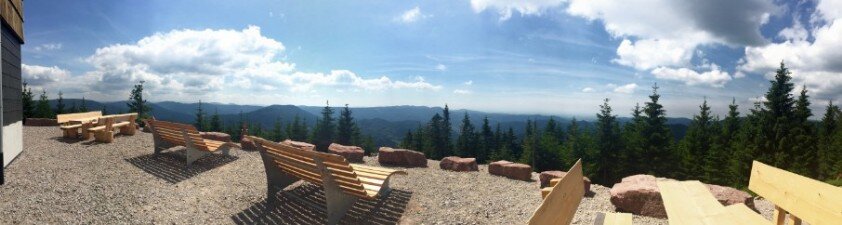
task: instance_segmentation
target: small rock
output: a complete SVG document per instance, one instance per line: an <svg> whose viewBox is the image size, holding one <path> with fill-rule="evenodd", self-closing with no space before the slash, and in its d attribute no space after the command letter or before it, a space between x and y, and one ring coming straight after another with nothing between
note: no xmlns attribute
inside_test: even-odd
<svg viewBox="0 0 842 225"><path fill-rule="evenodd" d="M455 171L459 172L478 171L478 166L475 158L462 158L455 156L444 157L440 162L440 169Z"/></svg>

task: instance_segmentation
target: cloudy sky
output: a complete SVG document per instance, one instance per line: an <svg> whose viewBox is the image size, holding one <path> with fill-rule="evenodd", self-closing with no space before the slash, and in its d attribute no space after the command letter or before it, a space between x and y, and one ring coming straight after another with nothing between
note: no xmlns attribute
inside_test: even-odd
<svg viewBox="0 0 842 225"><path fill-rule="evenodd" d="M126 100L132 84L145 80L150 101L213 102L266 105L276 104L321 105L328 99L332 105L372 106L405 105L449 106L496 112L592 116L606 97L621 115L627 115L634 104L644 102L656 82L669 116L691 116L706 97L717 113L723 113L733 97L744 111L766 91L769 79L782 60L791 67L796 85L806 85L812 96L814 109L819 114L828 101L842 96L842 0L784 1L750 0L673 1L669 0L528 0L325 1L59 1L30 0L26 3L26 43L23 48L23 77L36 91L45 87L53 99L59 90L68 98L82 98L109 101Z"/></svg>

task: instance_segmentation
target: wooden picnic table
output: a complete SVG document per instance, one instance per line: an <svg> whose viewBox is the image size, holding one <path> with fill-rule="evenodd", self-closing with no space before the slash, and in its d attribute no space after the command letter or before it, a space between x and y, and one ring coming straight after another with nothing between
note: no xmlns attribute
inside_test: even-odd
<svg viewBox="0 0 842 225"><path fill-rule="evenodd" d="M90 128L94 126L96 122L100 120L101 119L102 118L99 116L94 117L78 118L69 120L70 122L75 123L79 123L82 125L81 128L81 138L82 140L86 140L90 138L91 134L92 133L87 130Z"/></svg>
<svg viewBox="0 0 842 225"><path fill-rule="evenodd" d="M716 199L713 196L705 185L698 181L658 181L657 185L659 187L666 211L668 215L669 224L696 225L768 225L770 222L741 203L728 206L724 206Z"/></svg>

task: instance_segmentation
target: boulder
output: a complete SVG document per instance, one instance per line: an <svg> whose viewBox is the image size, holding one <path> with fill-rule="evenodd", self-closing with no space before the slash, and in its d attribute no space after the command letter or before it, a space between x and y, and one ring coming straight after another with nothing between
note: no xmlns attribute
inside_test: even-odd
<svg viewBox="0 0 842 225"><path fill-rule="evenodd" d="M303 142L295 141L288 139L285 140L281 142L281 143L293 146L294 147L301 148L299 149L312 151L315 149L315 145L309 143Z"/></svg>
<svg viewBox="0 0 842 225"><path fill-rule="evenodd" d="M475 158L462 158L455 156L444 157L440 162L440 169L455 171L459 172L478 171L478 166Z"/></svg>
<svg viewBox="0 0 842 225"><path fill-rule="evenodd" d="M633 175L622 179L620 183L615 184L610 191L610 202L616 207L618 211L628 212L638 215L661 218L666 218L666 214L657 184L657 178L650 175Z"/></svg>
<svg viewBox="0 0 842 225"><path fill-rule="evenodd" d="M425 156L423 153L415 151L403 149L395 149L387 147L380 147L378 155L378 162L383 165L387 165L407 167L427 167L427 161Z"/></svg>
<svg viewBox="0 0 842 225"><path fill-rule="evenodd" d="M628 212L639 215L662 218L666 218L666 214L657 184L657 180L670 180L665 178L659 178L649 175L634 175L622 179L620 183L615 184L610 191L611 199L611 203L620 211ZM750 208L755 209L752 197L747 193L733 188L714 185L706 184L712 195L721 203L726 206L739 203L743 203Z"/></svg>
<svg viewBox="0 0 842 225"><path fill-rule="evenodd" d="M350 162L363 162L363 158L365 154L364 150L360 147L356 146L346 146L334 143L332 143L328 149L329 152L335 154L342 156Z"/></svg>
<svg viewBox="0 0 842 225"><path fill-rule="evenodd" d="M544 171L539 174L539 180L541 188L549 186L549 181L555 178L560 178L564 177L565 174L566 176L566 172L562 171ZM586 194L591 192L590 188L591 184L591 182L588 177L583 177L583 181L584 189Z"/></svg>
<svg viewBox="0 0 842 225"><path fill-rule="evenodd" d="M253 151L258 150L256 143L254 141L247 137L243 137L240 141L241 148L242 150Z"/></svg>
<svg viewBox="0 0 842 225"><path fill-rule="evenodd" d="M229 134L218 132L200 132L200 136L201 135L203 139L207 139L225 142L231 142L231 138Z"/></svg>
<svg viewBox="0 0 842 225"><path fill-rule="evenodd" d="M488 168L490 174L502 176L512 179L528 181L531 180L532 172L531 166L525 164L515 163L503 160L504 161L499 161L490 163Z"/></svg>
<svg viewBox="0 0 842 225"><path fill-rule="evenodd" d="M58 126L58 124L56 119L42 118L26 118L24 122L25 126Z"/></svg>

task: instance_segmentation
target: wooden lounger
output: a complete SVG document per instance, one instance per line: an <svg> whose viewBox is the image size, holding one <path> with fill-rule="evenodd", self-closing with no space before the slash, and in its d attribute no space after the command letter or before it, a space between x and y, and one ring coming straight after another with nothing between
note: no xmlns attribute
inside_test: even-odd
<svg viewBox="0 0 842 225"><path fill-rule="evenodd" d="M284 188L300 180L306 181L324 187L326 207L316 205L315 207L324 208L327 213L327 224L337 224L358 198L369 199L376 199L388 195L391 190L389 186L389 182L393 174L407 174L403 171L348 163L344 157L333 154L304 150L285 144L268 141L258 137L249 136L257 145L264 163L267 179L267 201L275 201L273 196Z"/></svg>
<svg viewBox="0 0 842 225"><path fill-rule="evenodd" d="M91 111L93 112L74 113L64 114L60 114L56 116L57 122L59 124L59 128L63 131L63 136L69 138L75 138L79 137L80 129L84 134L88 127L90 127L92 123L97 122L93 119L88 123L84 123L76 122L74 121L92 118L97 118L101 117L102 115L101 111Z"/></svg>
<svg viewBox="0 0 842 225"><path fill-rule="evenodd" d="M535 225L553 224L568 225L570 224L585 193L583 182L583 175L581 162L580 158L568 171L564 177L560 178L552 179L549 186L541 190L544 201L542 203L529 220L528 224ZM595 222L598 225L625 225L632 224L632 218L631 214L625 213L598 213Z"/></svg>
<svg viewBox="0 0 842 225"><path fill-rule="evenodd" d="M185 155L186 167L202 157L217 151L221 151L225 155L229 155L230 149L238 146L231 142L225 142L207 139L202 138L198 130L191 125L168 122L150 119L146 121L152 132L154 140L154 151L156 155L164 150L176 146L186 146Z"/></svg>
<svg viewBox="0 0 842 225"><path fill-rule="evenodd" d="M749 189L768 200L776 205L775 215L772 222L767 220L743 204L724 206L715 199L707 187L698 181L659 181L658 185L668 216L670 224L706 225L711 224L733 225L754 224L760 225L779 224L786 224L787 219L791 225L800 225L803 220L813 225L838 224L842 221L842 188L836 187L754 161L750 178Z"/></svg>
<svg viewBox="0 0 842 225"><path fill-rule="evenodd" d="M135 135L137 128L135 121L137 117L137 113L127 113L125 114L107 115L98 119L97 126L92 127L87 129L87 132L93 133L96 141L100 142L109 143L113 142L114 138L114 130L119 129L120 134L129 135Z"/></svg>

